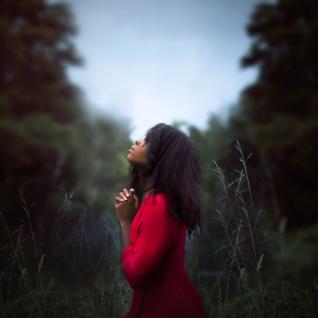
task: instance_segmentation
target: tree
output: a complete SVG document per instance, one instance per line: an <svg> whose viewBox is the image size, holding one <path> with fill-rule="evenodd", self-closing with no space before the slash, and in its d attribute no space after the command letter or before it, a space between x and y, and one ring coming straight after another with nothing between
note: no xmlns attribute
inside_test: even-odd
<svg viewBox="0 0 318 318"><path fill-rule="evenodd" d="M71 189L78 179L86 158L78 158L78 154L84 151L85 147L79 135L80 129L88 129L88 124L85 120L86 113L82 104L80 90L69 81L66 72L66 65L81 65L81 59L77 54L70 39L76 32L69 6L61 3L48 4L43 0L22 1L24 0L11 1L1 0L0 5L0 19L1 33L0 64L1 68L0 81L0 172L1 178L0 187L1 211L5 213L11 223L18 223L23 210L24 199L32 219L39 228L41 216L52 214L52 192L67 190Z"/></svg>
<svg viewBox="0 0 318 318"><path fill-rule="evenodd" d="M19 119L31 114L47 114L59 122L70 122L81 113L76 99L79 93L77 87L71 84L66 75L66 65L81 65L82 61L76 52L70 38L76 33L69 7L63 3L47 4L42 0L36 0L28 1L18 0L16 1L1 1L0 6L1 14L0 19L1 31L0 38L1 42L0 59L1 73L0 77L1 117L5 116L14 119Z"/></svg>
<svg viewBox="0 0 318 318"><path fill-rule="evenodd" d="M318 151L315 145L318 134L318 65L316 61L318 54L318 2L313 0L298 1L294 0L280 0L276 3L262 3L256 6L246 30L253 39L249 52L242 58L242 67L258 66L259 72L257 80L243 91L241 100L239 117L244 121L249 138L258 150L260 156L267 167L267 172L273 177L272 188L277 195L278 201L276 205L280 212L287 216L291 227L311 222L318 219L316 211L318 190L314 183L318 175L316 164L318 157Z"/></svg>

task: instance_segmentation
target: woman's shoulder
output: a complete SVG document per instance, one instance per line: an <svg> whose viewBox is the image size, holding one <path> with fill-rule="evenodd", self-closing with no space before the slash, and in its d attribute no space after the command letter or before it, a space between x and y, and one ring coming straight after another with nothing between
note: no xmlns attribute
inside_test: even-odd
<svg viewBox="0 0 318 318"><path fill-rule="evenodd" d="M165 204L168 202L169 198L168 194L165 193L160 191L155 191L151 192L145 196L144 203L148 205L159 204Z"/></svg>
<svg viewBox="0 0 318 318"><path fill-rule="evenodd" d="M143 209L141 210L167 210L168 208L168 203L169 197L166 193L159 191L152 191L146 195L142 203Z"/></svg>
<svg viewBox="0 0 318 318"><path fill-rule="evenodd" d="M145 199L144 206L142 210L142 218L155 219L160 222L160 220L166 224L170 224L171 226L175 227L178 222L178 217L174 217L169 210L170 208L169 203L170 197L167 193L161 192L152 192L154 193L149 193Z"/></svg>

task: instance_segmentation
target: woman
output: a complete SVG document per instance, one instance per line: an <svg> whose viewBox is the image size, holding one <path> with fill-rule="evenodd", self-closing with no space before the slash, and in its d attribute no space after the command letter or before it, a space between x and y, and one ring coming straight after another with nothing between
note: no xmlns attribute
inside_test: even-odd
<svg viewBox="0 0 318 318"><path fill-rule="evenodd" d="M179 130L167 124L159 123L148 130L144 139L136 141L128 151L127 159L130 163L129 184L115 199L116 212L120 222L124 245L120 259L125 277L133 291L133 297L130 310L120 318L200 318L206 317L204 305L197 288L193 284L189 277L184 265L186 231L190 237L197 226L201 226L200 211L200 193L198 156L188 136Z"/></svg>

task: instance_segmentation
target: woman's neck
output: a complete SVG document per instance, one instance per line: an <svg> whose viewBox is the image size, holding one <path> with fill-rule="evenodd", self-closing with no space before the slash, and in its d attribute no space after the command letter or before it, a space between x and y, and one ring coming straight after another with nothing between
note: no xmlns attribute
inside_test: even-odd
<svg viewBox="0 0 318 318"><path fill-rule="evenodd" d="M144 191L142 196L142 200L140 201L143 201L147 195L153 191L153 188L149 188L149 189Z"/></svg>
<svg viewBox="0 0 318 318"><path fill-rule="evenodd" d="M141 184L143 184L143 196L142 201L148 193L152 192L154 188L153 187L153 182L151 180L147 180Z"/></svg>
<svg viewBox="0 0 318 318"><path fill-rule="evenodd" d="M153 183L151 179L143 178L140 172L139 173L139 179L141 182L143 189L144 193L145 192L148 190L152 189L153 185Z"/></svg>
<svg viewBox="0 0 318 318"><path fill-rule="evenodd" d="M147 182L147 183L143 185L143 188L145 192L146 192L151 189L153 188L153 183L151 182Z"/></svg>

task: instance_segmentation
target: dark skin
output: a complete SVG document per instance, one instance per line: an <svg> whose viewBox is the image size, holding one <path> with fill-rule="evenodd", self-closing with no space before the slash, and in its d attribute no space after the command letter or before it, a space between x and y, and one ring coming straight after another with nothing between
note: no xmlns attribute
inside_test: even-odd
<svg viewBox="0 0 318 318"><path fill-rule="evenodd" d="M124 188L115 198L115 207L117 216L119 220L122 232L123 238L124 246L130 245L130 225L135 214L139 206L139 200L136 194L134 194L134 188L126 189L128 188ZM146 153L148 145L144 139L137 139L128 151L126 159L132 163L146 163ZM150 188L152 184L150 180L147 180L143 183L144 189ZM144 192L144 196L151 191L151 189Z"/></svg>

